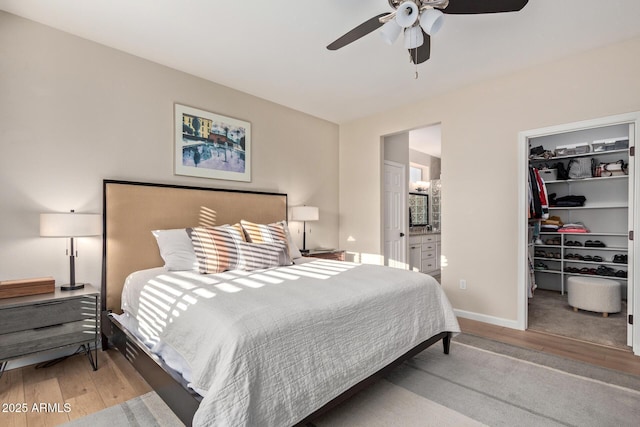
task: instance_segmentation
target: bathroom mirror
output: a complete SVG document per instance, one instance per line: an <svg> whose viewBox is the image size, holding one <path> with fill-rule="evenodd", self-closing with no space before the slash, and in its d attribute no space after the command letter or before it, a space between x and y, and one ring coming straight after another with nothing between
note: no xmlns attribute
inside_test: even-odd
<svg viewBox="0 0 640 427"><path fill-rule="evenodd" d="M413 192L409 194L409 209L410 213L409 217L409 221L410 226L425 226L429 224L429 207L428 194L420 193L413 193Z"/></svg>

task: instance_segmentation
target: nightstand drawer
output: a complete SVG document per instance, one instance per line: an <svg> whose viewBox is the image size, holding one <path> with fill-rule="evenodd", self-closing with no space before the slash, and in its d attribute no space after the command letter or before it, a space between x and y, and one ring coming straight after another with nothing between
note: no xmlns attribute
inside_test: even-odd
<svg viewBox="0 0 640 427"><path fill-rule="evenodd" d="M96 340L96 333L95 312L94 318L35 329L27 330L6 334L0 337L2 344L0 347L0 360L9 359L20 356L54 348L67 346L76 343L81 344Z"/></svg>
<svg viewBox="0 0 640 427"><path fill-rule="evenodd" d="M0 334L5 334L49 326L53 324L59 324L78 321L84 319L96 317L96 297L85 297L83 298L78 298L48 301L30 305L27 305L0 310ZM2 337L3 342L5 337Z"/></svg>

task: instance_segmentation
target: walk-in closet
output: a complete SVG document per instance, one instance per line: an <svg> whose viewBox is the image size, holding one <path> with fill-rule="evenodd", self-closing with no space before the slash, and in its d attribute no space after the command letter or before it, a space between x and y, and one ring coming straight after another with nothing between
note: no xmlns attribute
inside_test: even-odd
<svg viewBox="0 0 640 427"><path fill-rule="evenodd" d="M527 185L528 203L527 222L527 329L535 330L629 350L633 340L633 329L628 323L633 312L634 204L636 189L634 167L637 114L612 117L530 131L521 140L527 143L528 156Z"/></svg>

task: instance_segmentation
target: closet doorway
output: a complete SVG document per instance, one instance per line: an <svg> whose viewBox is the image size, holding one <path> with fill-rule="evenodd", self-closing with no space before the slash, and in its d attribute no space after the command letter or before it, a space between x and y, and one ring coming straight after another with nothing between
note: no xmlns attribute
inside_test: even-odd
<svg viewBox="0 0 640 427"><path fill-rule="evenodd" d="M634 200L640 200L634 152L640 113L627 114L528 131L520 133L521 171L520 181L522 207L520 236L521 248L520 267L523 279L519 295L518 320L524 328L625 349L632 348L635 354L640 354L640 328L634 329L632 322L634 307L638 307L639 293L635 288L634 253L638 253L637 240L632 239L633 229L639 229ZM610 298L620 305L606 317L592 307L573 309L603 281L620 291L619 296ZM538 218L541 206L531 209L531 200L548 199L548 215ZM615 173L603 173L601 165L624 164L624 170ZM563 176L562 169L568 169L570 162L573 166L571 176ZM543 190L545 197L536 196L536 185ZM537 182L537 174L543 182L529 187L529 182ZM577 165L584 166L584 172L577 173Z"/></svg>

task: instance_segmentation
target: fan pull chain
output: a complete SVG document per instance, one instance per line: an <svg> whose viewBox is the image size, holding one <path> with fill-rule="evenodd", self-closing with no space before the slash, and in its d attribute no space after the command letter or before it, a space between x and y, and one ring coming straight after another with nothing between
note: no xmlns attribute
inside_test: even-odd
<svg viewBox="0 0 640 427"><path fill-rule="evenodd" d="M418 48L416 48L413 50L414 54L414 59L413 61L415 66L415 70L414 79L417 80L418 78L418 69L417 58ZM417 33L415 33L416 45L417 43L417 37L418 39Z"/></svg>
<svg viewBox="0 0 640 427"><path fill-rule="evenodd" d="M414 79L417 80L419 76L418 74L417 53L417 49L418 51L417 47L414 51L414 62L413 60L415 67L415 72Z"/></svg>

